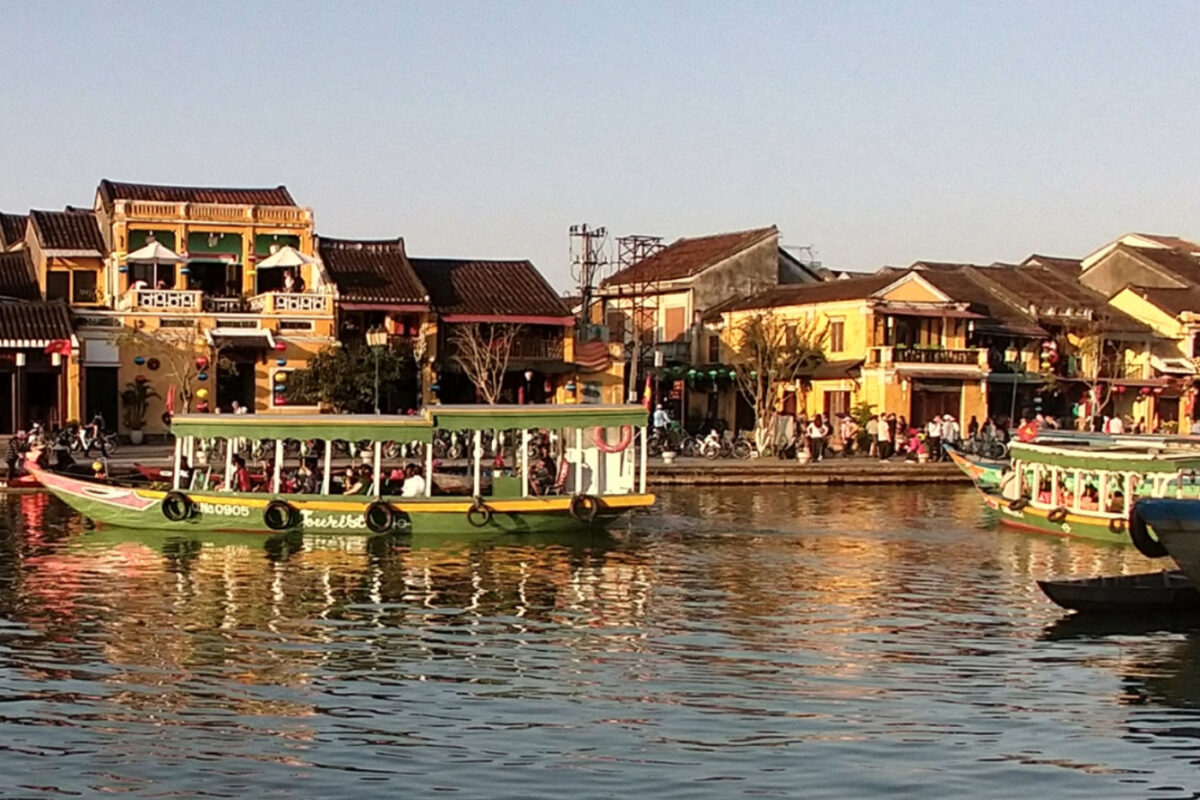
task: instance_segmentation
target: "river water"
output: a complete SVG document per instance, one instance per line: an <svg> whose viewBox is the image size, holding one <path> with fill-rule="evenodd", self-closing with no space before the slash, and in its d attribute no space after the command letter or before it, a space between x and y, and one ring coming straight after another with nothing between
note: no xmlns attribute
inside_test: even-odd
<svg viewBox="0 0 1200 800"><path fill-rule="evenodd" d="M996 530L969 490L958 487L672 489L656 510L612 536L525 540L264 540L233 536L195 543L126 532L88 530L75 514L42 494L0 498L0 796L268 797L682 797L1196 797L1200 779L1200 633L1124 623L1082 627L1048 604L1034 584L1035 577L1140 571L1154 567L1131 550Z"/></svg>

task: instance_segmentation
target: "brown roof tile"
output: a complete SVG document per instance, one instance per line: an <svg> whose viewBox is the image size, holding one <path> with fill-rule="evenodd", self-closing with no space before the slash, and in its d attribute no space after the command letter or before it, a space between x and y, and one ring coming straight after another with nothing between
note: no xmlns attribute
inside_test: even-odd
<svg viewBox="0 0 1200 800"><path fill-rule="evenodd" d="M318 238L318 253L330 276L337 286L341 299L353 302L366 302L428 305L429 295L406 256L403 239L362 241L330 238L322 236Z"/></svg>
<svg viewBox="0 0 1200 800"><path fill-rule="evenodd" d="M105 179L100 182L98 191L105 204L110 207L115 200L138 200L164 202L228 204L233 205L261 205L292 206L297 205L284 185L273 188L231 188L174 186L117 182Z"/></svg>
<svg viewBox="0 0 1200 800"><path fill-rule="evenodd" d="M1082 265L1082 259L1048 256L1037 254L1032 254L1021 263L1020 266L1043 266L1057 269L1071 273L1077 274L1081 271Z"/></svg>
<svg viewBox="0 0 1200 800"><path fill-rule="evenodd" d="M10 214L0 212L0 249L10 248L17 243L24 240L26 226L29 219L28 215Z"/></svg>
<svg viewBox="0 0 1200 800"><path fill-rule="evenodd" d="M1153 234L1139 233L1134 235L1159 243L1171 249L1191 253L1195 253L1200 252L1200 244L1176 236Z"/></svg>
<svg viewBox="0 0 1200 800"><path fill-rule="evenodd" d="M1187 312L1200 313L1200 288L1195 287L1183 288L1159 288L1131 287L1129 288L1154 305L1174 315L1178 315Z"/></svg>
<svg viewBox="0 0 1200 800"><path fill-rule="evenodd" d="M746 249L778 234L777 227L771 227L693 238L682 238L647 258L633 264L605 279L601 285L608 286L650 283L688 278Z"/></svg>
<svg viewBox="0 0 1200 800"><path fill-rule="evenodd" d="M1186 251L1151 248L1130 248L1143 258L1152 262L1163 271L1193 286L1200 285L1200 259Z"/></svg>
<svg viewBox="0 0 1200 800"><path fill-rule="evenodd" d="M43 346L51 340L60 339L69 339L72 334L71 322L66 305L60 301L48 302L9 301L0 303L0 345L7 341L29 343L33 346Z"/></svg>
<svg viewBox="0 0 1200 800"><path fill-rule="evenodd" d="M94 211L30 211L31 220L39 242L43 248L50 250L94 251L102 255L105 249Z"/></svg>
<svg viewBox="0 0 1200 800"><path fill-rule="evenodd" d="M0 298L15 298L25 300L40 300L41 296L36 274L28 250L23 249L9 252L0 252Z"/></svg>
<svg viewBox="0 0 1200 800"><path fill-rule="evenodd" d="M434 310L443 315L553 317L571 319L572 313L530 261L494 261L412 258L411 264L428 293Z"/></svg>

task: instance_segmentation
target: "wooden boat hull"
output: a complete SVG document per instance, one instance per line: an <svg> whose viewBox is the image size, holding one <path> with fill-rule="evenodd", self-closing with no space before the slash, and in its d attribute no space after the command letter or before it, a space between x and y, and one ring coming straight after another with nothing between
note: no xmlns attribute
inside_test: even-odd
<svg viewBox="0 0 1200 800"><path fill-rule="evenodd" d="M167 492L157 489L115 485L36 469L35 474L54 495L95 522L106 525L172 532L188 531L280 533L266 524L263 511L272 500L283 500L296 508L295 523L286 529L305 533L375 535L366 524L365 510L377 498L304 495L241 495L210 491L187 492L196 511L183 521L170 521L163 513L162 502ZM571 496L516 498L484 498L490 514L482 525L472 525L467 518L474 502L469 497L383 498L399 513L395 533L552 533L604 529L635 509L651 507L655 499L652 493L600 497L597 513L590 522L571 515Z"/></svg>
<svg viewBox="0 0 1200 800"><path fill-rule="evenodd" d="M1149 526L1150 531L1180 568L1196 585L1200 587L1200 501L1193 499L1152 498L1140 500L1134 510Z"/></svg>
<svg viewBox="0 0 1200 800"><path fill-rule="evenodd" d="M0 476L0 489L11 490L30 490L40 488L42 484L35 476L27 472L16 476L10 482L7 478L6 474Z"/></svg>
<svg viewBox="0 0 1200 800"><path fill-rule="evenodd" d="M1007 527L1021 530L1087 539L1100 542L1125 545L1131 545L1131 541L1125 520L1118 518L1108 519L1079 514L1069 511L1063 519L1056 521L1049 520L1051 510L1028 505L1014 509L1011 503L997 493L977 487L987 507L995 512L999 522Z"/></svg>
<svg viewBox="0 0 1200 800"><path fill-rule="evenodd" d="M950 446L946 446L946 451L954 464L978 486L990 489L999 487L1002 475L1009 465L1007 461L996 461L976 456L969 456Z"/></svg>
<svg viewBox="0 0 1200 800"><path fill-rule="evenodd" d="M1166 571L1154 573L1074 579L1038 580L1039 588L1056 604L1065 609L1091 613L1115 613L1156 610L1187 612L1200 611L1200 592L1183 571Z"/></svg>

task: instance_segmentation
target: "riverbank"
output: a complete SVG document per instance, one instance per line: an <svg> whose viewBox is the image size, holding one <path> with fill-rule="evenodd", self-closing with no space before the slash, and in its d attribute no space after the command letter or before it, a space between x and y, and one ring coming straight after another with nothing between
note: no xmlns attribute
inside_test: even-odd
<svg viewBox="0 0 1200 800"><path fill-rule="evenodd" d="M898 459L886 462L864 458L835 458L805 464L792 460L786 461L775 459L725 460L712 461L700 458L677 458L675 464L667 465L657 458L650 461L647 481L650 486L695 485L829 485L852 484L924 484L969 483L970 479L952 463L919 464Z"/></svg>

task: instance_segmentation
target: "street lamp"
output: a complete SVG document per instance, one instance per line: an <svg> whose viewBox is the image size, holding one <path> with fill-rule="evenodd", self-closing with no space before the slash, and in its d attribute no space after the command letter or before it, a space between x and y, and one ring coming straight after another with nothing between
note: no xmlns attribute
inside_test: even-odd
<svg viewBox="0 0 1200 800"><path fill-rule="evenodd" d="M379 358L382 351L386 346L388 337L387 331L383 327L377 326L366 331L366 340L369 347L373 351L375 362L374 401L374 414L380 414L379 399Z"/></svg>

